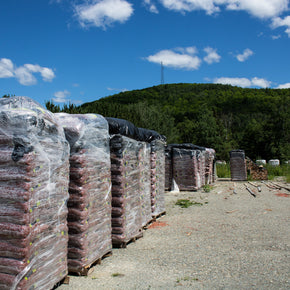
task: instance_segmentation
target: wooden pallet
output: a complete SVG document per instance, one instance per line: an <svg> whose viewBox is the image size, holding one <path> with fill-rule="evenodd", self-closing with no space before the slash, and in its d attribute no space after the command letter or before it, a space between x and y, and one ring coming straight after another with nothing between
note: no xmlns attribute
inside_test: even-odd
<svg viewBox="0 0 290 290"><path fill-rule="evenodd" d="M128 244L132 243L133 242L134 242L142 237L143 237L143 232L141 229L140 232L134 237L124 241L120 242L113 241L113 248L126 248Z"/></svg>
<svg viewBox="0 0 290 290"><path fill-rule="evenodd" d="M96 265L100 265L102 260L107 257L112 256L112 251L109 252L105 254L101 257L97 259L93 262L85 266L81 269L77 271L69 269L69 274L81 276L87 276L94 271L93 267Z"/></svg>
<svg viewBox="0 0 290 290"><path fill-rule="evenodd" d="M152 219L146 223L142 228L143 230L147 230L150 225L154 222L154 219Z"/></svg>
<svg viewBox="0 0 290 290"><path fill-rule="evenodd" d="M69 285L69 276L65 276L65 277L55 284L53 288L52 289L52 290L56 289L62 285Z"/></svg>
<svg viewBox="0 0 290 290"><path fill-rule="evenodd" d="M157 221L155 220L159 218L160 218L165 215L166 215L166 211L163 212L156 215L152 215L152 221L151 222Z"/></svg>

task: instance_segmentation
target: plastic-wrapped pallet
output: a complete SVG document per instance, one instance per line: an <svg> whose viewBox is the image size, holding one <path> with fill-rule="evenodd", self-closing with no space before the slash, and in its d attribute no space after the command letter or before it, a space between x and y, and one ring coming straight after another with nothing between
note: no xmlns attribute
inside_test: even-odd
<svg viewBox="0 0 290 290"><path fill-rule="evenodd" d="M210 184L214 183L215 173L214 161L215 157L215 150L210 148L206 148L205 153L205 182L206 184Z"/></svg>
<svg viewBox="0 0 290 290"><path fill-rule="evenodd" d="M200 178L200 182L198 186L198 188L200 188L205 185L205 150L197 150L198 169L198 171Z"/></svg>
<svg viewBox="0 0 290 290"><path fill-rule="evenodd" d="M13 97L0 100L0 289L51 289L67 275L67 209L66 204L68 197L69 169L69 146L62 129L57 123L52 113L46 110L31 99L23 97Z"/></svg>
<svg viewBox="0 0 290 290"><path fill-rule="evenodd" d="M54 114L63 127L66 137L70 144L70 177L69 190L68 213L69 240L68 247L68 271L81 274L86 274L86 268L112 250L111 234L111 187L110 160L109 141L108 124L105 118L95 114L71 115L63 113Z"/></svg>
<svg viewBox="0 0 290 290"><path fill-rule="evenodd" d="M110 141L111 159L112 192L112 241L114 246L124 246L131 240L140 236L142 226L141 213L140 186L139 178L140 180L139 152L140 146L139 142L130 138L118 134L112 136Z"/></svg>
<svg viewBox="0 0 290 290"><path fill-rule="evenodd" d="M165 190L169 191L170 190L171 190L173 179L173 173L172 156L172 149L170 146L166 146L165 151Z"/></svg>
<svg viewBox="0 0 290 290"><path fill-rule="evenodd" d="M230 161L231 179L234 181L242 181L247 180L247 174L246 165L245 152L242 150L233 150L231 151L230 152Z"/></svg>
<svg viewBox="0 0 290 290"><path fill-rule="evenodd" d="M194 191L198 189L200 178L198 171L197 151L195 150L184 148L174 148L172 153L173 157L173 177L177 184L180 190L189 191Z"/></svg>
<svg viewBox="0 0 290 290"><path fill-rule="evenodd" d="M149 143L143 142L139 142L139 147L140 145L138 160L139 158L140 173L140 177L139 179L140 183L141 215L141 223L142 227L146 226L152 219L151 202L151 177L150 170L151 166L150 161L150 156L151 148Z"/></svg>
<svg viewBox="0 0 290 290"><path fill-rule="evenodd" d="M154 218L161 214L165 213L165 156L165 143L161 140L155 140L150 143L151 145L151 195L152 217Z"/></svg>

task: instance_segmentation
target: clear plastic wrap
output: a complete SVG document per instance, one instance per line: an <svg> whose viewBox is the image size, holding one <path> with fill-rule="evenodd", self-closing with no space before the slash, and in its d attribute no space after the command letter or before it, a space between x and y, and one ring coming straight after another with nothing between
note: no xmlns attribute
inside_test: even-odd
<svg viewBox="0 0 290 290"><path fill-rule="evenodd" d="M169 144L166 148L166 173L167 182L166 180L167 187L171 186L175 181L180 190L189 191L193 190L197 190L206 184L212 184L215 180L215 149L207 148L188 143L182 144ZM170 175L172 170L172 176Z"/></svg>
<svg viewBox="0 0 290 290"><path fill-rule="evenodd" d="M139 155L138 155L140 170L140 175L139 179L140 185L141 212L141 223L142 227L146 226L152 219L151 200L151 175L150 170L151 166L150 161L150 156L151 148L149 143L143 142L139 142Z"/></svg>
<svg viewBox="0 0 290 290"><path fill-rule="evenodd" d="M67 244L68 240L67 217L67 209L66 204L68 197L69 167L69 145L65 138L63 130L57 123L52 113L48 111L28 97L14 97L0 100L0 289L50 289L67 275Z"/></svg>
<svg viewBox="0 0 290 290"><path fill-rule="evenodd" d="M54 114L59 122L63 127L66 137L70 144L70 178L69 189L68 212L69 241L68 244L68 268L70 272L82 274L84 269L111 251L112 247L111 234L111 174L108 124L105 118L97 114L72 115L61 113Z"/></svg>
<svg viewBox="0 0 290 290"><path fill-rule="evenodd" d="M119 246L125 244L139 235L142 228L141 210L140 175L139 157L140 149L140 142L118 134L112 136L110 141L111 159L112 192L112 239L113 245Z"/></svg>
<svg viewBox="0 0 290 290"><path fill-rule="evenodd" d="M172 190L172 185L174 181L173 180L173 173L172 156L172 148L168 146L166 146L165 149L165 190L168 191Z"/></svg>
<svg viewBox="0 0 290 290"><path fill-rule="evenodd" d="M211 148L206 148L205 153L205 184L211 184L215 182L215 167L214 163L215 159L215 150Z"/></svg>
<svg viewBox="0 0 290 290"><path fill-rule="evenodd" d="M160 140L155 140L150 143L151 147L151 154L150 158L151 166L151 202L152 216L155 217L161 214L165 213L166 209L165 208L165 142Z"/></svg>
<svg viewBox="0 0 290 290"><path fill-rule="evenodd" d="M197 161L198 169L199 180L198 184L198 188L200 188L205 185L205 150L196 150Z"/></svg>
<svg viewBox="0 0 290 290"><path fill-rule="evenodd" d="M173 148L172 152L173 164L173 177L178 186L180 190L185 191L193 191L198 190L200 182L200 176L198 170L197 150L178 148Z"/></svg>

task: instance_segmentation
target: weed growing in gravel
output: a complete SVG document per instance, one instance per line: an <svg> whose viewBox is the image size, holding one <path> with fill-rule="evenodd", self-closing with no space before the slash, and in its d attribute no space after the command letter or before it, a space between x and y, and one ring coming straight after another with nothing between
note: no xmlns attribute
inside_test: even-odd
<svg viewBox="0 0 290 290"><path fill-rule="evenodd" d="M203 186L203 191L206 192L210 192L213 188L214 187L208 184L207 184Z"/></svg>
<svg viewBox="0 0 290 290"><path fill-rule="evenodd" d="M112 277L122 277L126 275L119 273L118 273L114 273L113 272Z"/></svg>
<svg viewBox="0 0 290 290"><path fill-rule="evenodd" d="M176 280L176 284L177 282L178 284L182 282L183 281L199 281L199 279L198 278L194 278L186 276L186 277L181 278L177 278Z"/></svg>
<svg viewBox="0 0 290 290"><path fill-rule="evenodd" d="M180 206L182 208L187 208L193 205L200 206L204 205L203 204L198 202L187 200L189 199L180 199L174 204Z"/></svg>

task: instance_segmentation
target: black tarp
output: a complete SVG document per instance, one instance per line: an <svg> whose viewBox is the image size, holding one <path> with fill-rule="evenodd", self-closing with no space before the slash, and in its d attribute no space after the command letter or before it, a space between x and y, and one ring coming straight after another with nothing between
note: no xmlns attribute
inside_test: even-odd
<svg viewBox="0 0 290 290"><path fill-rule="evenodd" d="M109 117L105 117L109 125L109 134L112 135L119 134L126 137L139 141L150 143L155 140L160 140L165 142L166 141L166 137L153 130L151 130L143 128L139 128L135 126L132 122L122 119Z"/></svg>

